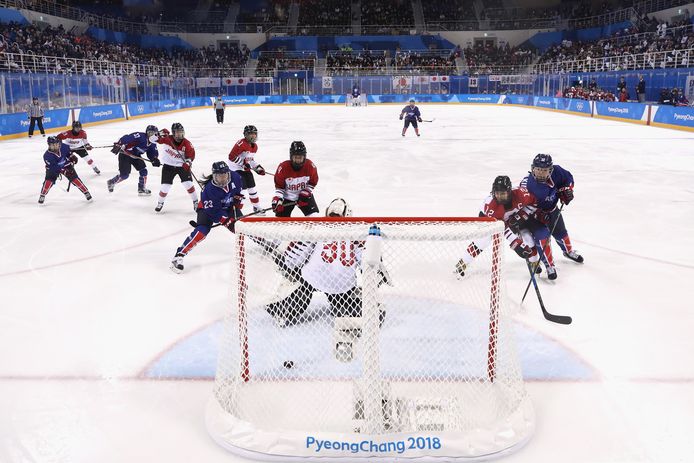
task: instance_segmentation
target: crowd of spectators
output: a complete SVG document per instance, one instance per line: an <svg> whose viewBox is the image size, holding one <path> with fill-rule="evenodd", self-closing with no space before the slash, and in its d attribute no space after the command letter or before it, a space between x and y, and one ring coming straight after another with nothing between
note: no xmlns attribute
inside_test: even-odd
<svg viewBox="0 0 694 463"><path fill-rule="evenodd" d="M357 52L349 50L341 50L336 52L328 54L326 64L328 74L335 76L342 75L365 74L376 74L384 72L387 67L387 58L385 53L381 51L372 53L368 50Z"/></svg>
<svg viewBox="0 0 694 463"><path fill-rule="evenodd" d="M455 59L450 53L444 52L428 52L406 51L398 51L395 56L392 62L392 66L398 71L406 71L409 73L419 73L429 75L450 75L457 74Z"/></svg>
<svg viewBox="0 0 694 463"><path fill-rule="evenodd" d="M300 4L298 23L301 35L350 34L352 21L351 4L350 0L303 0Z"/></svg>
<svg viewBox="0 0 694 463"><path fill-rule="evenodd" d="M265 29L273 24L287 24L291 0L273 0L270 2L264 2L259 4L255 9L247 10L242 7L237 16L236 23L236 30L239 32L257 32L258 27Z"/></svg>
<svg viewBox="0 0 694 463"><path fill-rule="evenodd" d="M694 64L694 56L690 57L688 53L677 53L680 51L694 48L694 31L690 23L669 25L665 23L659 24L653 21L648 21L640 28L631 28L621 31L611 38L589 42L573 41L565 40L560 44L550 47L540 58L538 64L554 64L545 68L558 72L613 71L642 68L673 67L688 67Z"/></svg>
<svg viewBox="0 0 694 463"><path fill-rule="evenodd" d="M469 70L470 74L491 74L495 73L510 74L523 72L532 62L534 54L531 50L519 47L510 47L508 43L501 45L484 44L479 43L473 47L469 47L464 50L464 54Z"/></svg>
<svg viewBox="0 0 694 463"><path fill-rule="evenodd" d="M381 0L361 0L361 16L362 32L383 34L386 33L396 33L404 31L414 27L414 15L412 7L412 3L408 0L394 0L386 2Z"/></svg>
<svg viewBox="0 0 694 463"><path fill-rule="evenodd" d="M290 52L279 50L280 51L263 52L260 54L255 71L255 76L272 76L275 70L284 71L295 71L314 70L317 58L315 53L311 52Z"/></svg>
<svg viewBox="0 0 694 463"><path fill-rule="evenodd" d="M250 50L244 45L240 48L235 47L218 50L211 47L196 49L175 48L170 52L161 48L144 48L133 45L99 41L88 35L77 35L67 31L62 27L41 29L35 26L27 26L12 23L0 25L0 60L8 69L18 72L30 72L35 71L34 65L40 65L42 69L51 69L55 72L70 74L79 73L84 74L111 73L118 62L118 70L123 69L126 74L138 73L138 65L147 65L146 72L150 74L157 74L156 66L169 69L167 75L183 75L186 71L195 70L199 76L205 73L239 73L246 64L250 55ZM48 57L62 58L57 60Z"/></svg>

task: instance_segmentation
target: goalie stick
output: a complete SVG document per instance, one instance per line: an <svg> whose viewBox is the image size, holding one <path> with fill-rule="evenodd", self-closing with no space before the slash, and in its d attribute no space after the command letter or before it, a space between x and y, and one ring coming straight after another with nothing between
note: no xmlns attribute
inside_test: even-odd
<svg viewBox="0 0 694 463"><path fill-rule="evenodd" d="M244 215L233 220L233 223L244 218L257 215L263 213L273 210L273 207L269 207L267 208L261 209L248 214ZM285 206L292 206L296 204L296 201L291 201L283 204ZM197 221L192 220L188 223L193 227L197 227ZM220 223L211 226L210 228L214 228L223 225Z"/></svg>

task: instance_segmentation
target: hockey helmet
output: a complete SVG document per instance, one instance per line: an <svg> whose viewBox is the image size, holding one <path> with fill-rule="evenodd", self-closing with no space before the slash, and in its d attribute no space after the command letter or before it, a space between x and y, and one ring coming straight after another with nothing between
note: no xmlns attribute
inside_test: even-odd
<svg viewBox="0 0 694 463"><path fill-rule="evenodd" d="M72 124L72 128L73 132L78 132L82 129L82 125L80 121L79 120L75 120Z"/></svg>
<svg viewBox="0 0 694 463"><path fill-rule="evenodd" d="M226 187L231 180L231 175L229 167L225 161L217 161L212 164L212 181L215 186L222 187Z"/></svg>
<svg viewBox="0 0 694 463"><path fill-rule="evenodd" d="M498 202L502 204L507 205L511 203L511 197L512 183L509 177L504 175L496 177L493 183L492 188L492 193L494 197Z"/></svg>
<svg viewBox="0 0 694 463"><path fill-rule="evenodd" d="M156 126L152 125L148 125L145 131L147 139L149 143L154 143L157 141L159 130Z"/></svg>
<svg viewBox="0 0 694 463"><path fill-rule="evenodd" d="M307 152L305 145L302 141L293 141L290 147L289 154L291 155L289 156L291 163L293 170L300 170L303 166L306 160ZM299 156L302 157L301 161L295 161Z"/></svg>
<svg viewBox="0 0 694 463"><path fill-rule="evenodd" d="M178 122L172 124L171 129L171 134L174 140L178 143L182 141L185 136L185 132L184 128L182 124Z"/></svg>
<svg viewBox="0 0 694 463"><path fill-rule="evenodd" d="M553 170L553 164L551 155L547 154L540 153L535 156L531 165L531 173L538 181L543 182L547 181L551 175Z"/></svg>
<svg viewBox="0 0 694 463"><path fill-rule="evenodd" d="M325 213L326 217L352 217L352 210L350 206L344 199L340 198L334 198L328 206Z"/></svg>
<svg viewBox="0 0 694 463"><path fill-rule="evenodd" d="M245 139L250 143L254 143L257 139L258 133L258 129L253 125L247 125L244 127L243 134Z"/></svg>
<svg viewBox="0 0 694 463"><path fill-rule="evenodd" d="M50 136L47 138L47 142L49 150L55 150L59 149L61 142L56 136Z"/></svg>

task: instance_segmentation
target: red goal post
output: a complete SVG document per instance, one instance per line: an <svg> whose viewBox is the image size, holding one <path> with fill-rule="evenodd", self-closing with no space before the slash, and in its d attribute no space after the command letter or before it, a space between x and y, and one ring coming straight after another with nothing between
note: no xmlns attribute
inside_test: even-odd
<svg viewBox="0 0 694 463"><path fill-rule="evenodd" d="M376 460L398 457L426 460L432 458L475 459L512 451L530 438L534 424L533 408L524 389L503 282L504 224L488 218L338 218L312 217L308 218L246 218L236 224L232 273L232 308L224 323L214 394L207 407L207 429L219 444L241 455L260 455L264 458L340 460L361 457ZM453 269L469 243L486 240L492 244L470 265L464 279L459 279ZM372 443L361 449L361 442Z"/></svg>

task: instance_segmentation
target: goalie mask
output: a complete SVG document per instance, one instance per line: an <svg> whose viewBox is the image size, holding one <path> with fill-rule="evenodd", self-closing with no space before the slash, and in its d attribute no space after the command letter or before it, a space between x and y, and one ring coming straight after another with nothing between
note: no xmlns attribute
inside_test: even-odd
<svg viewBox="0 0 694 463"><path fill-rule="evenodd" d="M325 213L326 217L352 217L352 211L350 206L344 199L340 198L336 198L331 202L327 208Z"/></svg>
<svg viewBox="0 0 694 463"><path fill-rule="evenodd" d="M218 187L223 188L227 187L231 180L230 170L226 162L222 161L219 161L212 164L212 181L214 185Z"/></svg>

